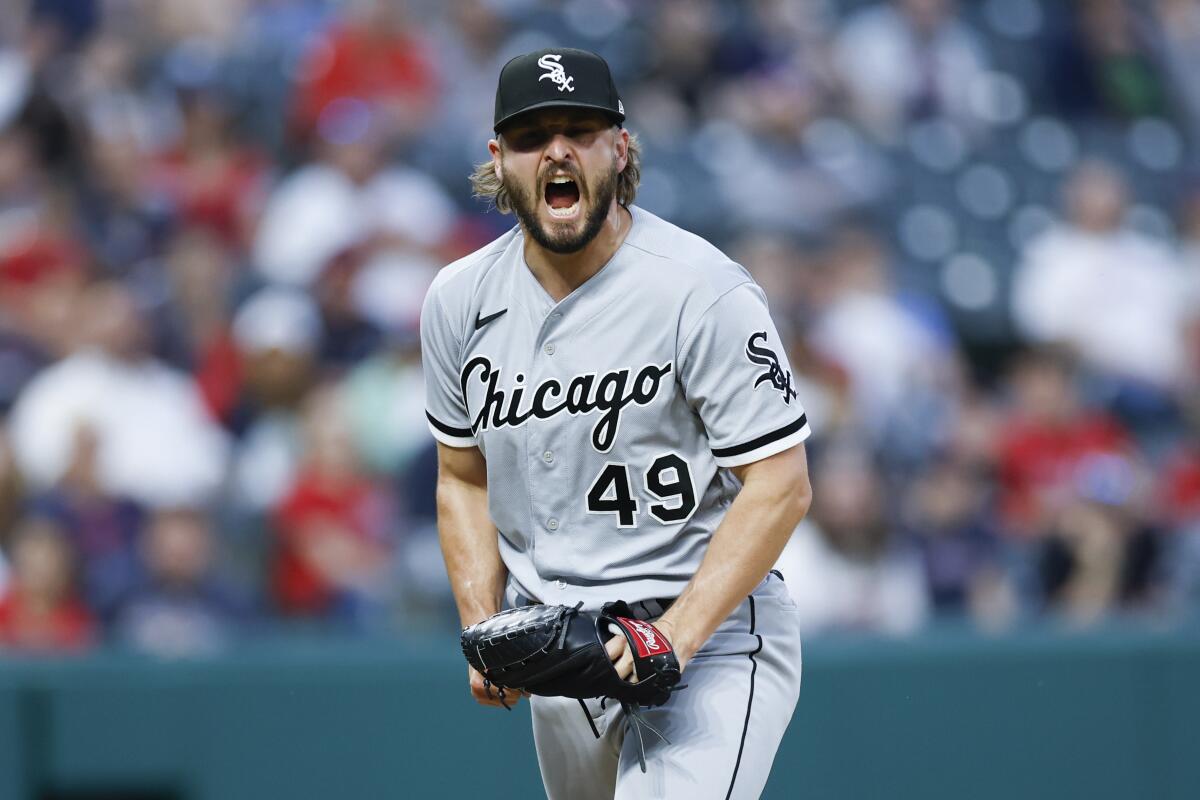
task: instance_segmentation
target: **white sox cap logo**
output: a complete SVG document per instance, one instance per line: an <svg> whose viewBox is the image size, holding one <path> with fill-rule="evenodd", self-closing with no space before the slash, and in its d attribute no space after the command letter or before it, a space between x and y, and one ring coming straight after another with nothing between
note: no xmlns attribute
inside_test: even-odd
<svg viewBox="0 0 1200 800"><path fill-rule="evenodd" d="M548 78L557 85L560 92L565 91L574 92L573 82L574 78L566 75L564 67L560 64L562 56L558 54L546 54L538 59L537 66L548 71L537 78L540 81Z"/></svg>

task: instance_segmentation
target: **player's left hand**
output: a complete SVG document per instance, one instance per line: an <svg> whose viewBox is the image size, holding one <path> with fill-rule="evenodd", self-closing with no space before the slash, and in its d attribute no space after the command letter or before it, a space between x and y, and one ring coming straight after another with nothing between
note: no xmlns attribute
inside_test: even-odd
<svg viewBox="0 0 1200 800"><path fill-rule="evenodd" d="M633 654L624 635L615 635L606 642L606 649L610 658L614 663L617 673L623 680L627 680L631 683L637 683L637 677L634 673L633 660ZM661 619L654 622L654 626L666 636L668 642L674 644L672 636L672 627L669 621ZM681 674L685 668L688 658L676 648L675 653L679 662Z"/></svg>

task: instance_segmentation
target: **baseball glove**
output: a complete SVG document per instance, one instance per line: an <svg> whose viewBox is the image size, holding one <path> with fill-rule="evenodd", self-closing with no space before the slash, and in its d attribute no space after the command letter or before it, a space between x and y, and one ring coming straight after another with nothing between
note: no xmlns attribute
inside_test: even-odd
<svg viewBox="0 0 1200 800"><path fill-rule="evenodd" d="M642 726L666 740L639 712L639 708L665 704L674 690L680 689L680 666L668 639L650 623L637 619L628 604L620 601L605 604L597 615L579 611L581 606L531 605L505 610L462 631L462 649L470 665L482 674L488 687L496 686L503 704L505 689L521 689L541 696L560 696L578 699L602 698L621 702L638 738L640 763L645 772ZM604 646L611 635L624 635L632 652L636 684L620 678ZM599 736L589 712L593 732Z"/></svg>

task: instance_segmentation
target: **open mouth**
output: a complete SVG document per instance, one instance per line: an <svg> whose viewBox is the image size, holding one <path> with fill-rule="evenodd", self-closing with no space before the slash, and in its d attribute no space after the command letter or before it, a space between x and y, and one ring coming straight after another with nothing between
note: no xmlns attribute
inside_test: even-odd
<svg viewBox="0 0 1200 800"><path fill-rule="evenodd" d="M574 180L566 176L557 176L550 179L545 188L544 199L551 215L557 218L568 218L574 215L578 209L580 198L580 189Z"/></svg>

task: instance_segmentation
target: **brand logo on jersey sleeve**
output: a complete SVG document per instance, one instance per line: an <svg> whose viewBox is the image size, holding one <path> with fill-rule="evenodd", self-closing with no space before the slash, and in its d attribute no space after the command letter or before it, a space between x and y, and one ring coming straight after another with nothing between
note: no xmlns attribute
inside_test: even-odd
<svg viewBox="0 0 1200 800"><path fill-rule="evenodd" d="M668 653L672 651L671 646L663 634L651 624L634 618L616 617L617 622L628 631L635 643L639 657L644 658L650 656Z"/></svg>
<svg viewBox="0 0 1200 800"><path fill-rule="evenodd" d="M755 390L764 383L770 383L771 387L781 392L785 404L790 404L791 399L798 397L794 386L791 372L784 370L776 353L765 345L767 334L764 330L751 335L747 341L745 354L749 361L757 365L765 367L764 371L758 375L754 383Z"/></svg>

